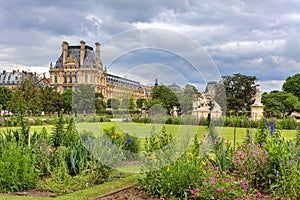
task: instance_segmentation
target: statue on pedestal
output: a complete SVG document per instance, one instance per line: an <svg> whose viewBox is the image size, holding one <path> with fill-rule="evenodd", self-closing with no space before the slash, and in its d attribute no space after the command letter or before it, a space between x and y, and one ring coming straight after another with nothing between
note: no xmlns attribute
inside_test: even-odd
<svg viewBox="0 0 300 200"><path fill-rule="evenodd" d="M251 109L252 117L256 120L258 120L262 118L263 116L263 109L264 107L262 103L261 104L262 95L262 91L259 84L257 84L256 87L255 101L253 105L251 105Z"/></svg>
<svg viewBox="0 0 300 200"><path fill-rule="evenodd" d="M262 103L261 104L262 95L262 91L260 87L260 84L257 84L256 87L255 101L254 104L261 105Z"/></svg>

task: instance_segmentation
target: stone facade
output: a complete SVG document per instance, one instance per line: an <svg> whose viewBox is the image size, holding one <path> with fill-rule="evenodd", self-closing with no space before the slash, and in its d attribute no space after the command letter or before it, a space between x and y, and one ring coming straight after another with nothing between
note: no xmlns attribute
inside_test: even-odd
<svg viewBox="0 0 300 200"><path fill-rule="evenodd" d="M103 66L100 56L100 46L99 42L95 43L96 48L95 53L92 47L86 45L84 41L80 41L80 45L76 46L70 46L65 40L62 44L62 52L60 56L54 65L50 64L50 85L55 88L56 91L63 92L69 88L73 89L76 84L87 84L95 86L95 92L102 93L105 99L114 98L127 94L131 96L136 99L139 98L148 98L150 95L151 87L142 85L139 82L127 79L107 73L107 70Z"/></svg>

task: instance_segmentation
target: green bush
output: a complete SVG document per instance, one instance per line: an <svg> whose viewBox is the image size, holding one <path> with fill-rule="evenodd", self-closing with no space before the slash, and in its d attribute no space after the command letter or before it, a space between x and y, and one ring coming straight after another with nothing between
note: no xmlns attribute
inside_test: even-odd
<svg viewBox="0 0 300 200"><path fill-rule="evenodd" d="M13 192L30 189L34 188L36 184L39 174L35 167L35 157L27 147L20 146L13 142L3 144L0 157L0 192Z"/></svg>

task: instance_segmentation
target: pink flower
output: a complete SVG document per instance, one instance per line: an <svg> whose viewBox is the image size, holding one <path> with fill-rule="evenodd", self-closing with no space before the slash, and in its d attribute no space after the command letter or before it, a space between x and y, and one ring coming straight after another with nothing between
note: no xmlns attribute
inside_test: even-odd
<svg viewBox="0 0 300 200"><path fill-rule="evenodd" d="M227 197L228 196L224 196L223 199L226 199Z"/></svg>
<svg viewBox="0 0 300 200"><path fill-rule="evenodd" d="M248 189L250 187L247 185L243 185L241 186L245 189Z"/></svg>
<svg viewBox="0 0 300 200"><path fill-rule="evenodd" d="M226 170L226 173L230 173L230 170Z"/></svg>
<svg viewBox="0 0 300 200"><path fill-rule="evenodd" d="M194 194L194 198L198 198L198 194Z"/></svg>
<svg viewBox="0 0 300 200"><path fill-rule="evenodd" d="M239 197L235 199L237 200L242 200L239 198Z"/></svg>
<svg viewBox="0 0 300 200"><path fill-rule="evenodd" d="M214 170L217 171L218 171L218 167L215 167Z"/></svg>
<svg viewBox="0 0 300 200"><path fill-rule="evenodd" d="M210 177L210 180L214 182L218 179Z"/></svg>
<svg viewBox="0 0 300 200"><path fill-rule="evenodd" d="M219 188L217 189L218 193L221 193L223 190L223 188Z"/></svg>
<svg viewBox="0 0 300 200"><path fill-rule="evenodd" d="M256 196L256 198L260 198L262 196L260 192L258 192Z"/></svg>
<svg viewBox="0 0 300 200"><path fill-rule="evenodd" d="M206 182L207 184L207 180L203 180L204 185Z"/></svg>
<svg viewBox="0 0 300 200"><path fill-rule="evenodd" d="M195 191L199 191L199 188L195 188Z"/></svg>
<svg viewBox="0 0 300 200"><path fill-rule="evenodd" d="M236 173L237 171L238 170L233 170L233 173Z"/></svg>
<svg viewBox="0 0 300 200"><path fill-rule="evenodd" d="M190 190L191 195L192 194L195 194L195 191L194 190Z"/></svg>

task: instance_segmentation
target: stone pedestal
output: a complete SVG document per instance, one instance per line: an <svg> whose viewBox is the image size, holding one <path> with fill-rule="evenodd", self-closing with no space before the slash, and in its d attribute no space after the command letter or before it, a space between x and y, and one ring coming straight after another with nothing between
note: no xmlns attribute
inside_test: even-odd
<svg viewBox="0 0 300 200"><path fill-rule="evenodd" d="M260 104L256 103L252 105L251 106L251 115L254 120L260 120L263 116L264 109L262 108L264 108L263 104L259 103Z"/></svg>

